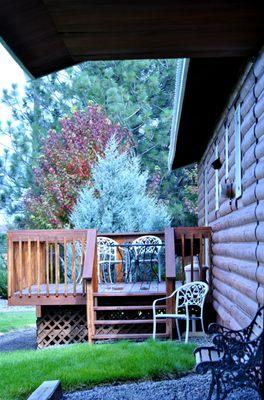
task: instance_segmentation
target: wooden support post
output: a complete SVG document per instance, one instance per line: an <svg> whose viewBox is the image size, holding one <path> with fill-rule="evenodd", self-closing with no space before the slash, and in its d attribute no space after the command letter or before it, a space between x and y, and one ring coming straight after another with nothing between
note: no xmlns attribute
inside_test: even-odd
<svg viewBox="0 0 264 400"><path fill-rule="evenodd" d="M170 339L176 338L175 337L175 327L174 320L170 318L169 317L166 321L166 333L169 334ZM167 299L166 304L166 313L171 314L175 314L175 296L174 296L169 299ZM175 291L175 279L171 278L167 278L166 281L166 288L167 296L168 296Z"/></svg>
<svg viewBox="0 0 264 400"><path fill-rule="evenodd" d="M40 318L42 315L42 306L36 306L36 318Z"/></svg>
<svg viewBox="0 0 264 400"><path fill-rule="evenodd" d="M22 295L23 279L22 272L22 242L23 241L19 240L19 250L18 261L19 275L18 273L19 281L19 296L21 299Z"/></svg>
<svg viewBox="0 0 264 400"><path fill-rule="evenodd" d="M47 239L46 244L46 296L49 297L49 284L50 280L49 273L50 272L49 269L49 243Z"/></svg>
<svg viewBox="0 0 264 400"><path fill-rule="evenodd" d="M85 257L84 263L83 274L83 278L86 283L86 296L87 318L88 342L92 343L92 340L95 333L94 316L94 304L93 293L98 291L97 270L97 233L95 229L87 230L87 237Z"/></svg>
<svg viewBox="0 0 264 400"><path fill-rule="evenodd" d="M193 262L193 258L194 254L193 253L193 249L194 241L193 234L191 234L190 244L191 248L190 251L191 249L191 282L195 281L194 280Z"/></svg>
<svg viewBox="0 0 264 400"><path fill-rule="evenodd" d="M166 269L165 267L166 273L166 295L168 296L172 294L175 290L176 271L175 258L175 239L174 228L165 228L165 263ZM166 324L166 332L171 338L175 337L175 327L172 319L167 319ZM166 300L166 313L175 313L175 297Z"/></svg>
<svg viewBox="0 0 264 400"><path fill-rule="evenodd" d="M12 237L11 233L8 233L8 264L7 262L8 270L8 298L10 298L14 291L14 283L13 285L14 279L14 263L13 256L14 258L13 251L13 244Z"/></svg>
<svg viewBox="0 0 264 400"><path fill-rule="evenodd" d="M73 291L73 295L76 296L76 261L75 256L76 258L75 244L75 240L73 240L71 245L72 247L72 275Z"/></svg>
<svg viewBox="0 0 264 400"><path fill-rule="evenodd" d="M182 256L182 284L184 284L185 276L185 236L183 233L181 236L181 240Z"/></svg>
<svg viewBox="0 0 264 400"><path fill-rule="evenodd" d="M66 237L64 237L63 239L63 243L64 261L64 293L65 297L67 297L68 291L68 287L67 266L67 244Z"/></svg>
<svg viewBox="0 0 264 400"><path fill-rule="evenodd" d="M56 240L55 243L55 294L58 298L59 292L60 274L59 263L59 245Z"/></svg>
<svg viewBox="0 0 264 400"><path fill-rule="evenodd" d="M212 301L213 295L213 284L212 279L213 281L212 268L212 238L211 231L208 236L208 261L209 265L208 274L209 293L209 297Z"/></svg>
<svg viewBox="0 0 264 400"><path fill-rule="evenodd" d="M28 285L29 289L28 290L28 296L31 297L31 291L32 277L32 273L31 256L31 241L32 240L28 239L28 267L27 265L28 271L29 280Z"/></svg>
<svg viewBox="0 0 264 400"><path fill-rule="evenodd" d="M87 319L88 343L92 343L93 336L95 332L94 321L94 316L93 297L93 291L92 282L87 280L86 283L86 297Z"/></svg>
<svg viewBox="0 0 264 400"><path fill-rule="evenodd" d="M40 263L40 241L38 237L37 240L37 294L39 298L41 293L40 284L40 266L41 268Z"/></svg>

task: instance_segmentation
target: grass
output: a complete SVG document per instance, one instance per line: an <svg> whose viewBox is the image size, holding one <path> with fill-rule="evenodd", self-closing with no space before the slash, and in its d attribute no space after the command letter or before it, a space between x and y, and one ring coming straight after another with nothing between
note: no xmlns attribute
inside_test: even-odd
<svg viewBox="0 0 264 400"><path fill-rule="evenodd" d="M179 376L188 372L194 367L194 358L192 354L195 345L189 344L177 344L173 342L158 342L149 341L139 344L124 341L114 344L103 344L93 345L83 344L52 348L36 351L19 351L12 353L2 353L0 359L0 400L23 400L45 380L60 379L64 390L70 390L90 387L98 384L147 379L160 379L173 376Z"/></svg>
<svg viewBox="0 0 264 400"><path fill-rule="evenodd" d="M34 326L36 322L36 315L34 311L17 312L11 311L9 312L0 312L0 333L5 333L10 331L24 328Z"/></svg>

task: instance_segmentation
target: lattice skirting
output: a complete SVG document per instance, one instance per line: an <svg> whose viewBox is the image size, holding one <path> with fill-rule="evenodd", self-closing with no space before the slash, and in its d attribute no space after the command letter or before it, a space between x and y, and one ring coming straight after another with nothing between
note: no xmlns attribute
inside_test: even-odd
<svg viewBox="0 0 264 400"><path fill-rule="evenodd" d="M41 317L37 318L37 342L38 348L42 348L54 345L58 345L67 344L87 342L88 338L87 333L87 323L86 310L85 306L55 306L51 307L42 307Z"/></svg>

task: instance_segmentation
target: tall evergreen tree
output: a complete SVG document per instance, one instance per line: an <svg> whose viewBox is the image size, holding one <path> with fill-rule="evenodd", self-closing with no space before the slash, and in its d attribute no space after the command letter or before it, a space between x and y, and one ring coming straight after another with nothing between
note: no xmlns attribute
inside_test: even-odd
<svg viewBox="0 0 264 400"><path fill-rule="evenodd" d="M170 217L165 205L160 202L153 196L147 194L147 183L148 177L147 172L141 172L140 163L138 157L129 155L128 150L120 154L115 140L111 139L105 150L105 155L99 158L98 162L92 172L92 179L93 185L84 187L81 192L70 218L74 228L79 229L97 228L101 232L149 231L160 230L170 225Z"/></svg>
<svg viewBox="0 0 264 400"><path fill-rule="evenodd" d="M58 129L60 119L71 114L76 109L83 109L91 102L102 105L111 121L119 123L133 133L134 153L140 157L143 169L149 170L150 176L150 191L155 190L160 199L168 201L170 209L174 217L174 224L188 224L194 222L195 216L192 211L193 207L188 208L183 203L186 185L193 184L185 169L171 173L167 169L167 160L174 88L175 72L175 60L144 60L142 61L121 61L87 62L60 72L28 83L25 97L20 101L17 95L15 86L11 91L4 92L2 101L11 107L13 112L12 122L6 130L0 128L0 133L8 135L10 139L10 146L13 150L7 149L0 166L1 183L1 196L2 204L13 214L22 207L20 201L24 192L35 184L32 174L32 166L37 166L41 151L41 138L46 137L48 129Z"/></svg>

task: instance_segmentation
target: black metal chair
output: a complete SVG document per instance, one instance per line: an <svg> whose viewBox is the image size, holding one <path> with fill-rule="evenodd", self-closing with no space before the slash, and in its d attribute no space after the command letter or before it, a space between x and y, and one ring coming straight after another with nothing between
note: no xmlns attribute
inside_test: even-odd
<svg viewBox="0 0 264 400"><path fill-rule="evenodd" d="M194 352L196 359L196 372L200 374L204 374L211 370L212 378L208 398L210 400L216 386L216 400L224 400L229 393L239 388L246 387L256 390L262 397L264 393L263 372L263 359L264 333L263 329L264 313L264 306L257 311L256 315L248 327L241 330L231 330L215 323L211 324L208 329L209 333L214 334L213 341L213 346L207 347L198 347Z"/></svg>

